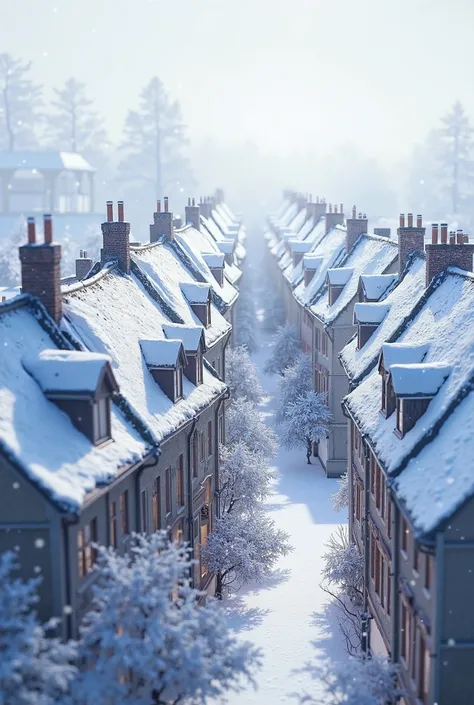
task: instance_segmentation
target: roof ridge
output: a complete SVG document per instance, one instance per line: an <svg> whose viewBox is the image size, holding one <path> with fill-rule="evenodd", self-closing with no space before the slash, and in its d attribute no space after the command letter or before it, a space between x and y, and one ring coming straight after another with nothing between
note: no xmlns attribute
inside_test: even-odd
<svg viewBox="0 0 474 705"><path fill-rule="evenodd" d="M114 260L106 263L102 265L98 273L85 279L70 285L66 284L61 286L61 294L64 296L75 293L93 285L117 269L118 261Z"/></svg>

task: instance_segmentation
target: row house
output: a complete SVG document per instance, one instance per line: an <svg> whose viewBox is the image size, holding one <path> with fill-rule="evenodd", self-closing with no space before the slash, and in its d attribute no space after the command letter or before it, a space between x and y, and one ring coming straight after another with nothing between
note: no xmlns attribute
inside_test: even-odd
<svg viewBox="0 0 474 705"><path fill-rule="evenodd" d="M127 551L130 533L166 529L174 540L187 540L195 551L194 584L204 590L212 590L212 578L199 556L218 511L216 496L219 479L218 444L224 442L224 412L228 390L223 380L225 353L232 327L226 317L229 286L219 286L209 268L198 270L172 227L168 207L157 207L148 244L130 244L130 224L124 220L123 203L119 202L115 221L112 202L107 204L107 222L102 224L103 244L101 260L73 283L64 283L60 277L61 247L53 241L51 217L45 215L44 242L37 242L34 219L28 221L28 242L20 248L22 294L0 304L1 371L0 470L0 551L17 550L23 578L41 574L39 613L43 619L63 615L62 636L76 636L78 623L90 604L96 542Z"/></svg>
<svg viewBox="0 0 474 705"><path fill-rule="evenodd" d="M448 234L447 224L432 226L432 240L423 253L424 229L409 216L407 227L402 216L398 232L400 255L405 264L396 286L387 281L369 281L368 291L387 288L380 301L358 302L353 310L357 333L340 354L352 390L344 400L344 409L350 420L348 472L351 487L349 517L351 537L364 556L364 611L369 615L368 650L386 653L399 666L405 705L445 703L460 705L470 701L474 688L472 669L467 668L474 661L474 531L474 501L472 427L474 408L474 334L471 323L474 300L473 249L462 232Z"/></svg>

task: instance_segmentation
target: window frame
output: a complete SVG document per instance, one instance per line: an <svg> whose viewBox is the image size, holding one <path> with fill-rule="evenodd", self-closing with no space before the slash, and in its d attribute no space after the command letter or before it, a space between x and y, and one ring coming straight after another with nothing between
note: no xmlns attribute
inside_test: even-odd
<svg viewBox="0 0 474 705"><path fill-rule="evenodd" d="M207 447L208 457L211 457L213 454L213 427L212 420L209 420L207 426Z"/></svg>
<svg viewBox="0 0 474 705"><path fill-rule="evenodd" d="M165 471L165 509L166 515L170 515L172 511L172 481L171 466L168 466Z"/></svg>
<svg viewBox="0 0 474 705"><path fill-rule="evenodd" d="M85 578L93 571L97 556L97 549L93 546L97 541L97 518L94 517L77 530L77 557L78 575L79 579Z"/></svg>
<svg viewBox="0 0 474 705"><path fill-rule="evenodd" d="M153 531L155 532L160 530L162 525L161 506L161 476L157 475L152 482L152 519Z"/></svg>
<svg viewBox="0 0 474 705"><path fill-rule="evenodd" d="M109 501L109 545L116 549L118 545L118 515L117 510L116 501Z"/></svg>
<svg viewBox="0 0 474 705"><path fill-rule="evenodd" d="M176 480L176 489L177 507L184 507L184 455L180 454L177 461Z"/></svg>

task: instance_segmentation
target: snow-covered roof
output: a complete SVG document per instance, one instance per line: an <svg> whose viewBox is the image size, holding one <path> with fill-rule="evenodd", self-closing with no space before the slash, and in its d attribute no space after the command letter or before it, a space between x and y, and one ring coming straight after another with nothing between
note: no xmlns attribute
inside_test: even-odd
<svg viewBox="0 0 474 705"><path fill-rule="evenodd" d="M205 251L202 255L203 260L207 264L209 268L222 268L224 265L225 255L220 253L206 253Z"/></svg>
<svg viewBox="0 0 474 705"><path fill-rule="evenodd" d="M235 243L231 241L223 241L221 240L217 242L218 247L221 252L225 254L233 254L235 246Z"/></svg>
<svg viewBox="0 0 474 705"><path fill-rule="evenodd" d="M353 274L354 269L350 267L341 267L337 268L332 268L328 269L327 273L327 277L330 284L334 286L344 286L349 281Z"/></svg>
<svg viewBox="0 0 474 705"><path fill-rule="evenodd" d="M367 324L380 324L389 312L390 308L390 304L383 302L365 303L367 302L356 302L354 306L354 323Z"/></svg>
<svg viewBox="0 0 474 705"><path fill-rule="evenodd" d="M418 302L425 290L425 260L421 257L415 257L407 268L398 284L380 303L368 305L389 306L387 313L376 330L365 344L360 349L356 348L358 343L357 336L350 340L340 354L342 364L351 380L357 381L367 374L376 363L383 343L391 338L406 316L409 315L414 305ZM356 302L355 309L359 310L360 304Z"/></svg>
<svg viewBox="0 0 474 705"><path fill-rule="evenodd" d="M396 395L401 398L420 397L431 397L438 393L439 389L446 380L451 372L451 366L439 362L425 363L420 363L406 364L402 365L396 364L391 366L390 371L394 390Z"/></svg>
<svg viewBox="0 0 474 705"><path fill-rule="evenodd" d="M301 240L290 240L289 243L291 250L292 254L302 254L306 253L310 251L312 247L312 243L307 241Z"/></svg>
<svg viewBox="0 0 474 705"><path fill-rule="evenodd" d="M377 301L394 285L398 278L398 274L393 274L370 275L362 274L360 277L361 284L366 298L372 301Z"/></svg>
<svg viewBox="0 0 474 705"><path fill-rule="evenodd" d="M303 265L304 269L313 270L317 270L321 265L323 261L323 256L318 256L312 253L306 255L304 255L303 260Z"/></svg>
<svg viewBox="0 0 474 705"><path fill-rule="evenodd" d="M166 337L169 339L179 339L183 344L186 353L196 353L201 343L205 346L204 327L202 326L186 326L179 324L169 323L167 324L163 324L162 328Z"/></svg>
<svg viewBox="0 0 474 705"><path fill-rule="evenodd" d="M210 295L210 287L208 284L200 283L181 283L180 287L187 301L191 304L202 304L206 303L209 299Z"/></svg>
<svg viewBox="0 0 474 705"><path fill-rule="evenodd" d="M46 151L0 151L0 170L21 170L56 171L69 170L78 171L96 171L80 154L68 152Z"/></svg>
<svg viewBox="0 0 474 705"><path fill-rule="evenodd" d="M232 285L238 282L242 274L241 270L235 264L229 265L225 260L225 256L220 250L215 240L204 226L198 231L191 227L187 227L176 232L175 236L175 240L191 259L196 267L200 270L202 274L227 304L231 303L238 294L237 289ZM224 271L225 279L222 287L217 283L214 277L210 272L210 267L219 267L224 265Z"/></svg>
<svg viewBox="0 0 474 705"><path fill-rule="evenodd" d="M44 349L37 355L27 355L23 360L23 365L36 381L44 393L65 392L83 392L92 394L96 391L105 367L111 363L111 358L107 355L103 354L70 350Z"/></svg>
<svg viewBox="0 0 474 705"><path fill-rule="evenodd" d="M455 269L449 269L431 283L427 290L397 331L396 343L401 343L404 347L387 344L383 347L384 365L386 369L395 364L434 363L451 364L451 372L413 428L400 439L393 433L395 426L395 413L386 418L380 414L381 400L381 376L375 368L346 398L346 405L377 454L379 460L389 474L398 473L422 441L431 434L435 424L439 424L445 412L465 387L472 373L474 344L474 327L472 323L474 307L474 275Z"/></svg>
<svg viewBox="0 0 474 705"><path fill-rule="evenodd" d="M328 268L333 267L343 262L346 254L345 244L346 240L346 230L340 226L336 226L333 230L322 238L315 246L310 254L322 259L321 263L308 285L304 286L304 281L301 281L296 287L294 291L295 297L304 305L308 305L316 300L320 291L324 285Z"/></svg>
<svg viewBox="0 0 474 705"><path fill-rule="evenodd" d="M4 454L37 486L62 508L68 511L77 512L88 492L112 479L127 466L136 463L149 452L149 446L115 406L111 404L111 433L113 441L99 448L94 446L87 437L74 426L67 415L48 399L37 382L24 368L23 359L27 357L41 357L46 350L50 351L55 347L55 343L46 330L40 325L41 313L30 305L24 304L0 314L0 419L0 452Z"/></svg>
<svg viewBox="0 0 474 705"><path fill-rule="evenodd" d="M356 295L361 274L382 273L396 261L398 250L396 244L384 238L367 235L361 235L357 242L343 263L344 268L352 269L352 274L340 295L333 304L329 305L328 297L324 291L320 292L319 297L315 304L311 306L311 311L327 324L334 322L340 314L350 303Z"/></svg>
<svg viewBox="0 0 474 705"><path fill-rule="evenodd" d="M178 359L183 350L183 344L181 340L165 339L140 339L139 343L143 356L148 367L160 368L165 367L173 368L177 366Z"/></svg>

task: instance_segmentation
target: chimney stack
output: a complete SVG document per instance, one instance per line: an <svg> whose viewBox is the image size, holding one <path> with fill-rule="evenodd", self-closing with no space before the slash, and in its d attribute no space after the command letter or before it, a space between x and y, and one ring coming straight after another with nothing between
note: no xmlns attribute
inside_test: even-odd
<svg viewBox="0 0 474 705"><path fill-rule="evenodd" d="M408 212L407 219L407 224L405 227L405 215L400 213L400 226L397 231L398 237L398 259L399 273L403 272L410 255L416 251L423 252L424 244L425 229L422 224L422 216L417 214L416 227L413 223L413 214Z"/></svg>
<svg viewBox="0 0 474 705"><path fill-rule="evenodd" d="M188 204L185 208L185 220L186 224L191 224L194 229L200 231L200 206L195 204L195 200L193 197L192 201L188 198Z"/></svg>
<svg viewBox="0 0 474 705"><path fill-rule="evenodd" d="M93 260L87 257L87 252L84 250L80 250L80 256L76 259L75 264L76 280L80 281L84 279L92 267L93 265Z"/></svg>
<svg viewBox="0 0 474 705"><path fill-rule="evenodd" d="M344 214L341 209L340 213L337 212L337 207L336 205L333 213L332 204L329 204L329 209L325 216L326 222L325 232L327 234L338 225L343 225L344 221Z"/></svg>
<svg viewBox="0 0 474 705"><path fill-rule="evenodd" d="M307 219L312 218L314 223L318 222L320 218L326 214L326 204L323 200L318 197L314 203L311 197L310 201L306 204L307 214Z"/></svg>
<svg viewBox="0 0 474 705"><path fill-rule="evenodd" d="M365 215L362 218L362 212L357 219L356 215L357 211L355 204L352 209L352 217L346 221L347 230L346 237L346 251L350 252L360 235L368 233L368 221Z"/></svg>
<svg viewBox="0 0 474 705"><path fill-rule="evenodd" d="M163 235L169 241L174 240L173 222L173 215L169 210L168 198L164 197L164 207L162 211L160 199L157 202L157 209L153 216L153 224L150 225L150 243L157 242Z"/></svg>
<svg viewBox="0 0 474 705"><path fill-rule="evenodd" d="M445 223L441 223L441 235L440 242L438 242L438 224L432 224L432 243L425 246L426 260L426 287L442 271L451 266L455 267L468 271L472 271L473 267L473 262L474 244L469 244L469 237L461 230L454 231L450 232L448 241L448 225Z"/></svg>
<svg viewBox="0 0 474 705"><path fill-rule="evenodd" d="M203 199L201 198L199 206L200 210L200 213L204 218L209 219L211 216L211 204L208 198L206 197Z"/></svg>
<svg viewBox="0 0 474 705"><path fill-rule="evenodd" d="M59 324L62 313L61 280L60 264L61 260L61 245L53 243L52 223L51 217L48 213L44 218L44 243L36 243L36 230L34 218L28 217L28 243L19 248L19 253L21 264L21 281L22 293L27 293L38 298L46 308L53 319Z"/></svg>
<svg viewBox="0 0 474 705"><path fill-rule="evenodd" d="M219 204L224 203L225 199L225 197L224 190L221 188L217 188L215 194L215 199L217 204Z"/></svg>
<svg viewBox="0 0 474 705"><path fill-rule="evenodd" d="M107 201L107 221L101 224L103 240L103 246L101 252L101 260L102 264L117 260L120 268L125 274L130 274L130 223L124 220L124 206L123 201L118 201L118 221L113 221L113 202Z"/></svg>

